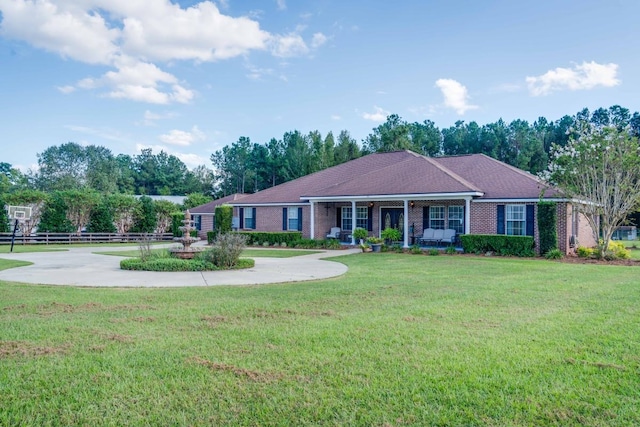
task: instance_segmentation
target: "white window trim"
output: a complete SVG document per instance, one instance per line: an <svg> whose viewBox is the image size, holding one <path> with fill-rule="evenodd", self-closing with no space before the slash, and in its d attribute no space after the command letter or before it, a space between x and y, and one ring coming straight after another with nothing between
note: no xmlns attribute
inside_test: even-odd
<svg viewBox="0 0 640 427"><path fill-rule="evenodd" d="M525 236L527 228L526 219L526 205L522 204L510 204L505 206L505 234L508 235ZM522 229L521 234L509 234L509 222L514 223L522 223ZM522 215L522 219L513 219L513 208L518 208L518 210L521 210ZM511 212L512 218L508 217Z"/></svg>
<svg viewBox="0 0 640 427"><path fill-rule="evenodd" d="M430 228L434 228L436 227L432 227L432 221L442 221L442 228L443 230L446 226L446 218L447 220L445 206L441 205L436 205L438 206L430 206L429 211L429 226ZM437 209L442 209L442 217L440 218L435 218L433 215L436 210Z"/></svg>

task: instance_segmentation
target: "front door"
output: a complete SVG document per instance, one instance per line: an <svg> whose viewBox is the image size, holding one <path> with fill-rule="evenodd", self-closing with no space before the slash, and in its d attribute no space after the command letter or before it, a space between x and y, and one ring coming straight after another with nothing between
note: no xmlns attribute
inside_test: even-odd
<svg viewBox="0 0 640 427"><path fill-rule="evenodd" d="M381 230L388 228L395 228L399 230L402 236L402 240L404 240L404 209L400 208L381 208Z"/></svg>

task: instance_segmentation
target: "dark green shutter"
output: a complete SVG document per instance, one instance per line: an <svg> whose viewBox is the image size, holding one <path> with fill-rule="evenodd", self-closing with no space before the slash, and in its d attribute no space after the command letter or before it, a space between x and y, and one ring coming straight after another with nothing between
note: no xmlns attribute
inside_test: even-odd
<svg viewBox="0 0 640 427"><path fill-rule="evenodd" d="M340 228L342 227L342 223L341 225L342 219L342 209L341 207L337 207L337 211L336 218L337 218L336 222L336 226Z"/></svg>
<svg viewBox="0 0 640 427"><path fill-rule="evenodd" d="M505 205L497 205L497 234L505 234Z"/></svg>
<svg viewBox="0 0 640 427"><path fill-rule="evenodd" d="M256 229L257 224L256 211L256 207L252 208L253 222L253 224L252 229Z"/></svg>
<svg viewBox="0 0 640 427"><path fill-rule="evenodd" d="M429 210L429 206L424 206L423 209L423 230L429 228L429 216L430 212Z"/></svg>
<svg viewBox="0 0 640 427"><path fill-rule="evenodd" d="M239 210L239 229L243 229L244 227L244 208L240 207Z"/></svg>
<svg viewBox="0 0 640 427"><path fill-rule="evenodd" d="M534 205L527 205L526 208L526 235L529 236L534 236Z"/></svg>
<svg viewBox="0 0 640 427"><path fill-rule="evenodd" d="M282 223L282 230L286 231L287 229L287 222L288 218L287 213L287 208L285 207L283 208Z"/></svg>
<svg viewBox="0 0 640 427"><path fill-rule="evenodd" d="M371 207L368 208L368 213L367 230L369 231L373 231L373 208Z"/></svg>
<svg viewBox="0 0 640 427"><path fill-rule="evenodd" d="M304 208L300 207L298 209L298 231L302 231L302 227L303 209Z"/></svg>

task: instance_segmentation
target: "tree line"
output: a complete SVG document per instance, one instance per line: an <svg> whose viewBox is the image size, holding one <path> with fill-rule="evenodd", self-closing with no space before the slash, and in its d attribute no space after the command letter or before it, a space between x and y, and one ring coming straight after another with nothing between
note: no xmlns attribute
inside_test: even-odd
<svg viewBox="0 0 640 427"><path fill-rule="evenodd" d="M608 108L599 108L592 112L585 108L572 116L567 115L553 122L542 117L531 123L519 118L508 123L501 119L481 126L476 122L457 121L453 126L440 129L430 120L410 123L393 113L359 143L345 129L336 136L331 132L323 136L318 130L305 134L297 130L286 132L281 139L273 138L265 143L257 143L244 136L210 155L211 168L202 165L190 171L178 157L162 152L155 154L149 148L136 155L113 154L108 148L93 145L83 146L72 142L48 148L38 155L38 170L24 174L6 163L0 163L0 194L27 189L48 192L73 189L88 189L109 194L140 194L181 195L197 193L217 198L235 193L253 193L348 161L370 153L408 149L429 156L458 155L482 153L537 175L548 167L552 145L565 146L571 137L576 137L579 123L588 123L600 128L608 126L630 129L632 137L640 135L640 114L616 105Z"/></svg>

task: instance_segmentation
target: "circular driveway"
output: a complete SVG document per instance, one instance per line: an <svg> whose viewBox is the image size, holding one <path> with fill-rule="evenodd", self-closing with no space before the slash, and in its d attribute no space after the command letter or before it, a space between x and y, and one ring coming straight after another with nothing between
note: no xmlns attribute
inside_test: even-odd
<svg viewBox="0 0 640 427"><path fill-rule="evenodd" d="M339 276L347 272L348 267L341 263L323 259L325 258L360 252L359 249L324 251L314 254L285 258L252 257L255 261L255 266L249 269L199 272L153 272L121 270L119 266L121 258L116 256L94 254L99 251L132 250L132 246L116 248L109 246L76 248L70 247L68 251L21 253L0 254L0 258L33 262L29 266L13 268L0 271L0 280L36 284L96 287L172 287L234 285L250 285L317 280Z"/></svg>

